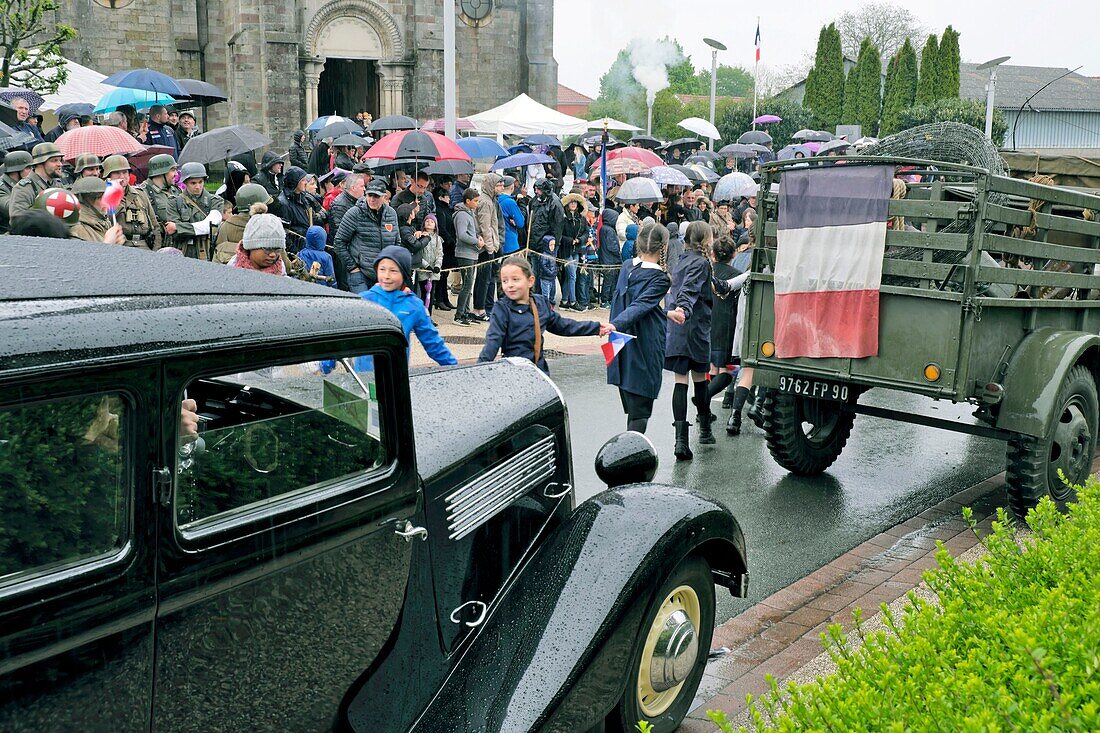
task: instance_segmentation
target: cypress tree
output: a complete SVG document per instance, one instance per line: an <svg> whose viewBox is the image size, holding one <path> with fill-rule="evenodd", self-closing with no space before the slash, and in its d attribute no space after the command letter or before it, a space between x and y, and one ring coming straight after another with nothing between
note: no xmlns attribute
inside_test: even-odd
<svg viewBox="0 0 1100 733"><path fill-rule="evenodd" d="M818 70L821 65L823 48L825 44L826 26L823 26L820 30L815 56L815 61L808 74L805 87L805 94L803 100L803 107L814 112L818 108L820 97L818 85Z"/></svg>
<svg viewBox="0 0 1100 733"><path fill-rule="evenodd" d="M880 131L882 135L888 135L897 131L901 111L903 107L903 92L899 76L900 52L890 58L885 82L882 107L882 117Z"/></svg>
<svg viewBox="0 0 1100 733"><path fill-rule="evenodd" d="M832 131L841 121L844 103L845 79L841 36L835 25L831 24L826 29L825 38L826 43L822 57L817 60L818 78L818 107L813 110L821 128Z"/></svg>
<svg viewBox="0 0 1100 733"><path fill-rule="evenodd" d="M856 68L857 73L857 95L858 99L856 107L857 121L862 127L864 135L877 135L881 110L882 79L881 74L881 56L869 37L862 42Z"/></svg>
<svg viewBox="0 0 1100 733"><path fill-rule="evenodd" d="M918 85L918 64L916 52L909 40L907 38L899 54L898 78L903 90L902 103L903 109L910 107L915 103Z"/></svg>
<svg viewBox="0 0 1100 733"><path fill-rule="evenodd" d="M937 54L936 73L936 99L953 98L960 98L960 58L959 35L949 24L942 35Z"/></svg>
<svg viewBox="0 0 1100 733"><path fill-rule="evenodd" d="M858 72L859 68L858 65L852 67L847 75L844 90L841 124L858 124Z"/></svg>
<svg viewBox="0 0 1100 733"><path fill-rule="evenodd" d="M938 90L937 76L938 54L938 42L935 34L930 34L922 50L919 73L919 78L916 96L916 102L920 105L927 105L935 101Z"/></svg>

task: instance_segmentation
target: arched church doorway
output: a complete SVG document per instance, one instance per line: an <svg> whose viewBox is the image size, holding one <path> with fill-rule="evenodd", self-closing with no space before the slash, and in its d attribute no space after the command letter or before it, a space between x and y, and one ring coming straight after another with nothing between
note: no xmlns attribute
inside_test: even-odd
<svg viewBox="0 0 1100 733"><path fill-rule="evenodd" d="M352 118L360 111L369 112L373 118L379 118L379 79L376 61L361 59L335 58L330 56L326 58L318 83L318 115L338 114Z"/></svg>

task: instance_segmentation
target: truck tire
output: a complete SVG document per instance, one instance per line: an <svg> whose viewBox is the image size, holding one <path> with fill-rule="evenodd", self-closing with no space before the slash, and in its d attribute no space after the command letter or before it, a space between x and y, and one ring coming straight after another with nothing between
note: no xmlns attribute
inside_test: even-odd
<svg viewBox="0 0 1100 733"><path fill-rule="evenodd" d="M774 459L780 466L797 475L816 475L825 471L841 455L852 430L855 414L844 409L843 403L810 398L768 390L762 412L767 445Z"/></svg>
<svg viewBox="0 0 1100 733"><path fill-rule="evenodd" d="M1082 484L1088 476L1096 448L1100 410L1096 383L1092 371L1079 364L1068 372L1059 390L1057 403L1060 407L1045 437L1019 436L1009 441L1007 447L1006 486L1010 508L1021 521L1043 496L1048 496L1064 511L1068 502L1076 501L1076 486ZM1071 485L1066 485L1057 474L1060 469Z"/></svg>
<svg viewBox="0 0 1100 733"><path fill-rule="evenodd" d="M653 733L674 733L687 715L704 673L714 629L715 605L714 580L708 563L701 557L693 554L679 563L649 602L631 657L624 694L617 707L607 719L607 733L636 733L638 722L645 721L651 725ZM657 667L658 650L692 648L694 657L685 652L679 665L664 665L668 669L675 668L676 674L662 684L654 685L652 669ZM675 620L689 618L694 637L689 643L684 632L688 628Z"/></svg>

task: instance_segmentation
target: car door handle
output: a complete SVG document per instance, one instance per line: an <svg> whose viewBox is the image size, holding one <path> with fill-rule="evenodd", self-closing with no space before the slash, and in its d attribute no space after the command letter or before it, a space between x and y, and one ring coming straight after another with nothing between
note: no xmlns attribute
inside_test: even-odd
<svg viewBox="0 0 1100 733"><path fill-rule="evenodd" d="M395 534L403 538L407 543L411 543L414 538L418 538L422 540L426 540L428 536L427 528L415 526L408 520L400 521L399 519Z"/></svg>
<svg viewBox="0 0 1100 733"><path fill-rule="evenodd" d="M456 608L451 612L450 617L451 622L456 624L463 623L468 627L476 627L482 624L485 618L487 606L484 602L478 601L467 601ZM473 620L463 622L460 617L460 613L468 606L473 606L477 607L477 617Z"/></svg>
<svg viewBox="0 0 1100 733"><path fill-rule="evenodd" d="M554 482L547 485L543 491L545 498L552 499L558 499L564 497L572 491L572 486L568 483L558 483ZM561 488L555 492L555 487L559 487Z"/></svg>

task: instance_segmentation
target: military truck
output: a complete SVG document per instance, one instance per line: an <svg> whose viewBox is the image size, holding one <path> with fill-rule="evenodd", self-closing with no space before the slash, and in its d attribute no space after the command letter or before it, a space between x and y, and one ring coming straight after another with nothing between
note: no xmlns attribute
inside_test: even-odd
<svg viewBox="0 0 1100 733"><path fill-rule="evenodd" d="M1100 366L1100 277L1094 273L1100 260L1100 197L1082 191L1012 179L975 166L911 158L852 156L767 164L763 170L742 346L743 364L755 368L755 384L764 388L760 405L768 446L776 462L795 474L823 473L841 455L857 414L908 422L1003 440L1006 444L1008 505L1020 517L1045 494L1061 505L1076 498L1073 486L1086 478L1098 440L1097 376ZM851 176L865 166L892 166L921 181L907 185L904 196L887 202L889 219L879 289L877 353L860 358L784 358L776 343L775 267L779 249L780 194L784 178L797 169L812 182L842 168ZM863 403L862 396L877 387L975 406L972 425Z"/></svg>

